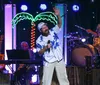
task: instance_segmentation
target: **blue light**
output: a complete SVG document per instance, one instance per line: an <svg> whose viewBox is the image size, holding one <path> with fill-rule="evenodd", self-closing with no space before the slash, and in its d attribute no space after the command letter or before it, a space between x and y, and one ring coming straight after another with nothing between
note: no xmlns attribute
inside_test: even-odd
<svg viewBox="0 0 100 85"><path fill-rule="evenodd" d="M27 5L21 5L21 10L23 11L27 11L28 8Z"/></svg>
<svg viewBox="0 0 100 85"><path fill-rule="evenodd" d="M79 11L79 6L77 5L73 5L72 9L74 9L72 10L76 12Z"/></svg>
<svg viewBox="0 0 100 85"><path fill-rule="evenodd" d="M40 9L42 10L46 10L47 8L46 4L40 4Z"/></svg>

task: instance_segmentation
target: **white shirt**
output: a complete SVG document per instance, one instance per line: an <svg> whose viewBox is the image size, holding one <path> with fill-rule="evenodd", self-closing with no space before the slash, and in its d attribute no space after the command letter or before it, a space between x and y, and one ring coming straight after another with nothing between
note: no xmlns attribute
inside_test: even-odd
<svg viewBox="0 0 100 85"><path fill-rule="evenodd" d="M38 52L42 49L44 49L42 48L48 44L48 40L50 40L51 47L49 52L48 50L44 52L43 56L44 60L44 64L48 63L52 63L53 62L62 60L63 56L62 55L62 47L61 49L59 38L57 34L60 30L60 29L57 24L55 27L49 30L50 34L48 36L44 36L40 35L36 41L37 50Z"/></svg>

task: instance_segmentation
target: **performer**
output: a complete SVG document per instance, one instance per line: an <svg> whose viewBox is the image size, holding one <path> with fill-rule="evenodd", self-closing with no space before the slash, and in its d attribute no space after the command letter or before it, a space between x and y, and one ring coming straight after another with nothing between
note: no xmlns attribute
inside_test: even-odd
<svg viewBox="0 0 100 85"><path fill-rule="evenodd" d="M16 72L15 73L15 77L17 78L17 82L21 84L22 85L30 85L30 83L32 75L33 74L35 73L35 69L34 65L23 64L19 64L19 66ZM29 51L30 59L34 59L33 60L35 59L35 55L31 49L29 49L29 46L27 42L26 41L22 41L24 42L21 42L21 49L24 50L28 50Z"/></svg>
<svg viewBox="0 0 100 85"><path fill-rule="evenodd" d="M35 55L32 50L31 48L30 50L28 43L26 41L22 41L24 42L21 42L21 49L24 50L28 50L29 51L30 59L34 60L35 59Z"/></svg>
<svg viewBox="0 0 100 85"><path fill-rule="evenodd" d="M38 25L38 30L39 30L41 34L36 41L36 45L38 53L41 55L43 55L43 66L44 64L43 68L43 72L42 85L51 85L51 82L53 74L54 68L57 74L58 80L60 85L69 85L69 81L67 76L66 69L63 58L62 52L62 48L61 48L59 39L57 33L59 33L60 32L62 23L59 10L58 9L54 7L53 9L55 14L58 18L58 24L54 26L54 27L50 29L47 25L46 23L42 22L41 21Z"/></svg>
<svg viewBox="0 0 100 85"><path fill-rule="evenodd" d="M93 39L93 43L94 49L95 47L98 51L100 55L100 22L97 26L96 32L93 31L89 29L86 30L87 32L92 34L94 38Z"/></svg>

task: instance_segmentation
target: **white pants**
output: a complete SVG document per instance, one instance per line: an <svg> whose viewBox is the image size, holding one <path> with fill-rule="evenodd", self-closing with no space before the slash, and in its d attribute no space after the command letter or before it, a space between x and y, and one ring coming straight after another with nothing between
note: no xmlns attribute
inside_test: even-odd
<svg viewBox="0 0 100 85"><path fill-rule="evenodd" d="M59 61L61 62L57 62L57 61L52 63L48 63L48 65L47 66L43 66L43 74L42 85L51 85L52 78L54 70L55 67L55 69L59 83L61 85L69 85L69 82L67 77L65 65L63 60Z"/></svg>

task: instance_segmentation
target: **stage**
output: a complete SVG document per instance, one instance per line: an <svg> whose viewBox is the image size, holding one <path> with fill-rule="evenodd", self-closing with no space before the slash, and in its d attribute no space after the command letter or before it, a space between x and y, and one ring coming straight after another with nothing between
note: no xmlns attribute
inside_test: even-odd
<svg viewBox="0 0 100 85"><path fill-rule="evenodd" d="M70 81L70 85L100 85L100 80L99 82L100 78L100 69L98 68L93 68L92 70L88 71L87 71L85 67L79 67L73 66L69 66L67 67L66 68L67 72L69 81ZM6 74L0 73L0 85L10 85L10 74ZM54 85L59 85L58 82L57 77L56 79L56 75L54 72L53 81L56 82L51 84ZM37 85L39 85L41 84L37 84ZM36 85L36 84L32 84L35 85Z"/></svg>

